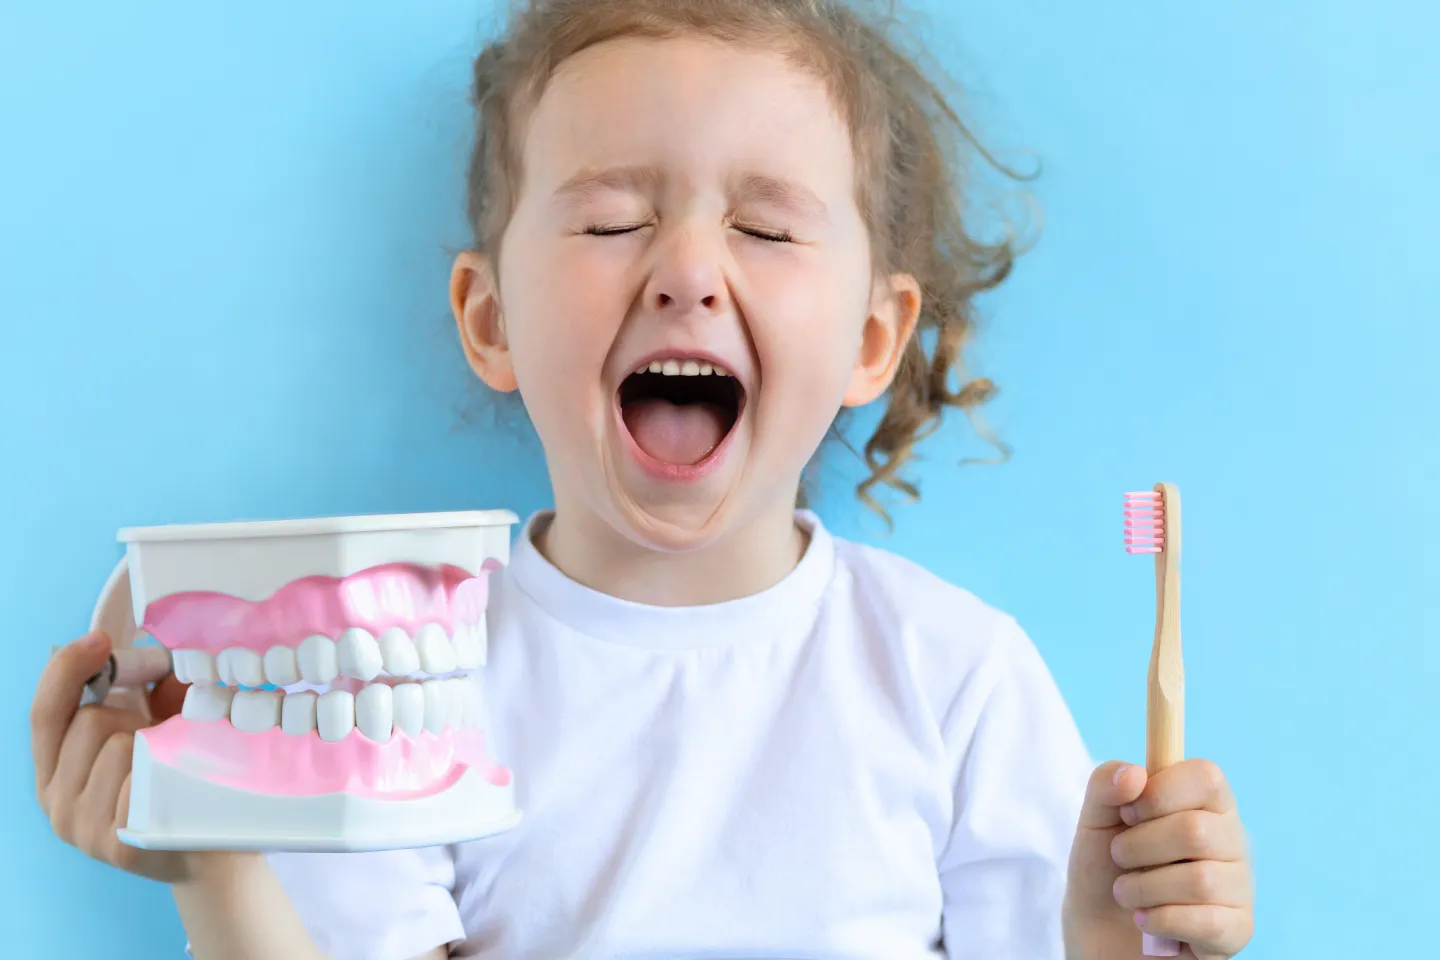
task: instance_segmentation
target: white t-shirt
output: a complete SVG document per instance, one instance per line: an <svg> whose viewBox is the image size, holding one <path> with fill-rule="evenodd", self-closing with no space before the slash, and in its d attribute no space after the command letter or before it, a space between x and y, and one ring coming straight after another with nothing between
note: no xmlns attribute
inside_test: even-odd
<svg viewBox="0 0 1440 960"><path fill-rule="evenodd" d="M973 958L977 960L1060 960L1059 918L1067 859L1091 762L1056 685L1033 645L1011 618L893 554L831 537L812 513L798 513L813 535L803 560L780 584L749 598L696 608L651 607L609 597L569 580L533 547L527 527L506 570L492 577L488 693L497 759L512 770L524 822L508 833L456 846L378 853L273 855L270 860L316 942L336 960L404 960L447 942L456 958Z"/></svg>

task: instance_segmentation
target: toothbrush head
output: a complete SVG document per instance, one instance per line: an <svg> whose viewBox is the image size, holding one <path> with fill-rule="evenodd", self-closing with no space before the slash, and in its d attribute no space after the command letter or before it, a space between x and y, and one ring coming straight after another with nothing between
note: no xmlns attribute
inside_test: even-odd
<svg viewBox="0 0 1440 960"><path fill-rule="evenodd" d="M1159 490L1138 492L1125 493L1124 515L1124 540L1126 552L1132 554L1157 554L1163 551L1165 543L1165 507L1163 493Z"/></svg>

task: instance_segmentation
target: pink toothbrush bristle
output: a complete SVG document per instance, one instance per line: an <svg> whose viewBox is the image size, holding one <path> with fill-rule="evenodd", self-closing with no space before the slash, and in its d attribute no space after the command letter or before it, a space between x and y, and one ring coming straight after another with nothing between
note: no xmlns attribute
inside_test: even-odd
<svg viewBox="0 0 1440 960"><path fill-rule="evenodd" d="M1125 493L1124 522L1125 544L1126 552L1132 554L1153 554L1162 552L1164 545L1164 505L1162 495L1156 490Z"/></svg>

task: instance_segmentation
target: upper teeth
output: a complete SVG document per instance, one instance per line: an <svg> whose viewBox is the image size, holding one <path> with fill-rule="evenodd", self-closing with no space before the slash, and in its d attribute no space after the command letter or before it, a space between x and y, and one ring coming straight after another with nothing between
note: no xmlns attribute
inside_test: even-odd
<svg viewBox="0 0 1440 960"><path fill-rule="evenodd" d="M314 685L329 684L341 675L369 683L382 672L395 676L408 676L420 673L440 675L482 667L486 659L485 623L458 625L451 637L437 624L429 624L419 630L415 641L399 627L385 631L378 639L362 628L347 629L336 641L319 634L306 638L295 648L273 645L263 655L242 647L229 647L215 655L199 650L174 650L173 657L177 679L188 684L213 685L218 681L230 686L291 686L300 681Z"/></svg>
<svg viewBox="0 0 1440 960"><path fill-rule="evenodd" d="M706 362L691 360L670 359L652 361L643 369L651 373L656 373L668 376L706 376L710 375L725 376L731 375L725 368Z"/></svg>

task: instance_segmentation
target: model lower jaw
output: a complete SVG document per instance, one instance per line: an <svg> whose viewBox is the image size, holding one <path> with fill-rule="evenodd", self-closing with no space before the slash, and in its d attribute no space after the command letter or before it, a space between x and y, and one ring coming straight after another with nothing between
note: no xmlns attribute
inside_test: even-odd
<svg viewBox="0 0 1440 960"><path fill-rule="evenodd" d="M454 784L466 770L474 769L495 786L508 784L510 775L488 756L482 729L448 726L439 733L423 730L414 736L398 731L382 743L357 734L331 743L314 734L296 738L276 727L261 734L244 734L225 721L198 722L176 717L144 732L154 760L214 783L270 796L308 796L338 793L383 800L404 800L436 795Z"/></svg>

